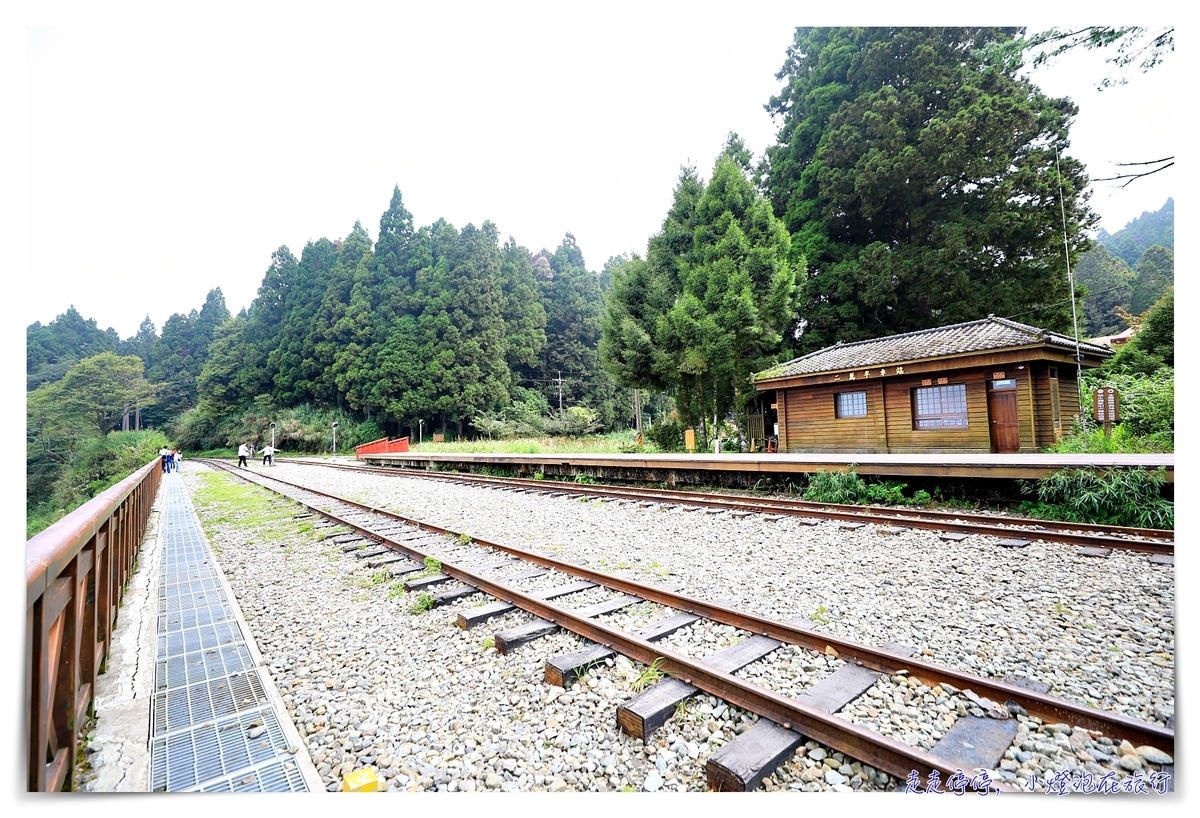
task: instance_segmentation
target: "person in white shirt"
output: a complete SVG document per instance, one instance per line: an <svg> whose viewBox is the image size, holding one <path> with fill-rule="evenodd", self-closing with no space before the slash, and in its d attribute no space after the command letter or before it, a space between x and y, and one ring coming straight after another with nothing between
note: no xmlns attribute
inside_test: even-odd
<svg viewBox="0 0 1200 818"><path fill-rule="evenodd" d="M262 449L263 463L264 466L273 465L273 456L275 451L273 447L268 444Z"/></svg>
<svg viewBox="0 0 1200 818"><path fill-rule="evenodd" d="M248 447L244 442L239 446L238 453L238 467L247 467L247 459L250 454L250 452Z"/></svg>

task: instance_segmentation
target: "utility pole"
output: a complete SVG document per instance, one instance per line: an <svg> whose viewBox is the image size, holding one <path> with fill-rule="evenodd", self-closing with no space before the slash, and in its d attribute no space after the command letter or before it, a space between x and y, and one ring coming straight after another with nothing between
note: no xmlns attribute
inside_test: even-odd
<svg viewBox="0 0 1200 818"><path fill-rule="evenodd" d="M635 415L635 422L638 439L642 439L642 410L640 398L640 389L633 389L633 399Z"/></svg>
<svg viewBox="0 0 1200 818"><path fill-rule="evenodd" d="M561 371L559 371L556 379L560 414L560 421L564 418L563 408L563 397L562 392L563 380L561 376Z"/></svg>

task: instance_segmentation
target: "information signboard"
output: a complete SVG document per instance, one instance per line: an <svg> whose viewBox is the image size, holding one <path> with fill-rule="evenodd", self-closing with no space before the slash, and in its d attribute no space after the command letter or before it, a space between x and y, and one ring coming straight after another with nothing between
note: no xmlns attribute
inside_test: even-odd
<svg viewBox="0 0 1200 818"><path fill-rule="evenodd" d="M1119 415L1120 403L1118 389L1111 387L1104 387L1094 391L1093 398L1093 414L1098 423L1115 423L1120 420Z"/></svg>

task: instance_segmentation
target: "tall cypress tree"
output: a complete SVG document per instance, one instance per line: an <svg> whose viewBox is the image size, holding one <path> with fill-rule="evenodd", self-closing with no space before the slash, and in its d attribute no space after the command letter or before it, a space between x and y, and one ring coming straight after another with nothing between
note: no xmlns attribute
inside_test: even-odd
<svg viewBox="0 0 1200 818"><path fill-rule="evenodd" d="M1071 322L1059 203L1060 184L1065 200L1072 260L1089 245L1086 232L1095 219L1086 206L1084 168L1067 154L1069 121L1078 111L1071 101L1045 97L989 44L1011 40L1015 29L876 28L799 29L778 76L786 85L766 106L781 122L777 144L768 149L768 185L775 209L793 235L793 261L807 257L800 345L806 351L832 344L976 319L988 315L1036 315L1037 324L1064 331Z"/></svg>

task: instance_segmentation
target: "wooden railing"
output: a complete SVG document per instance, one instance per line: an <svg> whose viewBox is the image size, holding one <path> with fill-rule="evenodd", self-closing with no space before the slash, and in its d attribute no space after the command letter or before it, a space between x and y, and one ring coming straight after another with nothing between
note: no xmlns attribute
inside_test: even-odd
<svg viewBox="0 0 1200 818"><path fill-rule="evenodd" d="M26 740L28 791L53 791L74 790L74 771L78 735L93 705L96 677L108 654L121 595L132 572L162 474L158 458L26 542L27 609L25 663Z"/></svg>
<svg viewBox="0 0 1200 818"><path fill-rule="evenodd" d="M409 438L407 437L390 440L387 437L355 447L356 456L371 454L394 453L405 453L409 451Z"/></svg>

